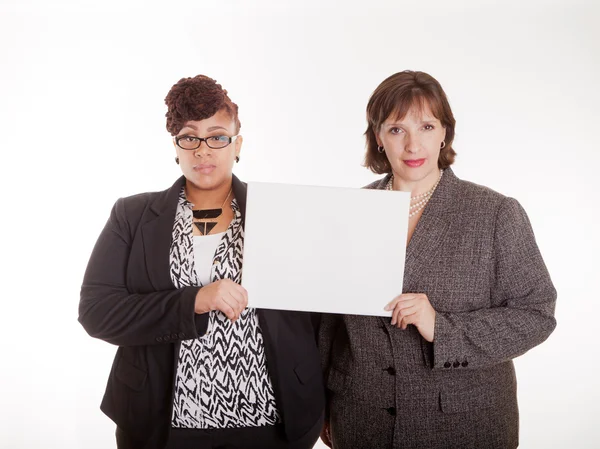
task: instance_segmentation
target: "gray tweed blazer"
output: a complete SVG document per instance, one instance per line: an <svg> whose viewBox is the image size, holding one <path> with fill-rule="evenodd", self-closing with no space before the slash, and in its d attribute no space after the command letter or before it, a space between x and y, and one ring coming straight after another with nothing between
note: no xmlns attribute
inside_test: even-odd
<svg viewBox="0 0 600 449"><path fill-rule="evenodd" d="M328 396L327 409L335 448L479 448L513 448L518 446L518 413L515 375L512 360L545 340L555 328L554 312L556 292L537 246L529 220L518 202L482 186L460 180L448 168L423 213L407 248L403 292L425 293L436 311L434 343L427 343L412 324L404 331L390 325L390 318L342 315L323 315L319 339ZM365 188L384 189L389 175Z"/></svg>

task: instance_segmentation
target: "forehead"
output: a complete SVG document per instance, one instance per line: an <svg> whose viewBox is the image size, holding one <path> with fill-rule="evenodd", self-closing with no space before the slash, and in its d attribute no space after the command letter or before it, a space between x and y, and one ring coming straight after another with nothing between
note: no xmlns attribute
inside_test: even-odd
<svg viewBox="0 0 600 449"><path fill-rule="evenodd" d="M386 124L390 123L413 122L417 122L419 123L425 121L432 122L439 121L438 117L433 112L427 100L421 97L422 98L416 98L410 105L398 105L389 115L384 122Z"/></svg>
<svg viewBox="0 0 600 449"><path fill-rule="evenodd" d="M235 127L234 119L225 109L221 109L212 116L201 120L190 120L185 123L182 129L192 130L200 132L205 131L209 131L215 129L223 129L231 132Z"/></svg>

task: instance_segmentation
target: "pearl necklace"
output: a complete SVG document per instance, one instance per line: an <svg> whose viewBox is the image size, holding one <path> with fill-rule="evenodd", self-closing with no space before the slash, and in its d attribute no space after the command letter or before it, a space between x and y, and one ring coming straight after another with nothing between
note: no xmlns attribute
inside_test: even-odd
<svg viewBox="0 0 600 449"><path fill-rule="evenodd" d="M409 207L409 219L414 216L424 208L433 194L438 185L441 180L443 173L443 169L440 169L440 173L438 179L432 188L428 191L422 194L415 196L411 197L411 202L413 201L420 200ZM390 179L386 185L385 190L393 190L393 182L394 176L392 175Z"/></svg>

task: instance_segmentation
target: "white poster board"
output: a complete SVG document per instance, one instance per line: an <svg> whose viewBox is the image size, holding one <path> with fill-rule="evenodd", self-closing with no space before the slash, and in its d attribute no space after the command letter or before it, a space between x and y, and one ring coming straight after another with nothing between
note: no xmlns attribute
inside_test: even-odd
<svg viewBox="0 0 600 449"><path fill-rule="evenodd" d="M306 186L250 182L248 186L242 284L248 291L249 307L379 316L390 316L392 312L384 311L385 305L402 292L410 194L405 192L344 188Z"/></svg>

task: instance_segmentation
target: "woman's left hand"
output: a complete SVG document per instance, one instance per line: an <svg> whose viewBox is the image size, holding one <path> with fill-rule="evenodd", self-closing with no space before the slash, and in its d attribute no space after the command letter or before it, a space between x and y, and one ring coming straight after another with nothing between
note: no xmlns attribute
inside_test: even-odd
<svg viewBox="0 0 600 449"><path fill-rule="evenodd" d="M390 302L384 309L389 311L393 309L391 324L405 330L409 324L415 325L423 338L429 342L433 342L434 337L435 319L436 313L426 295L421 293L406 293L400 295Z"/></svg>

